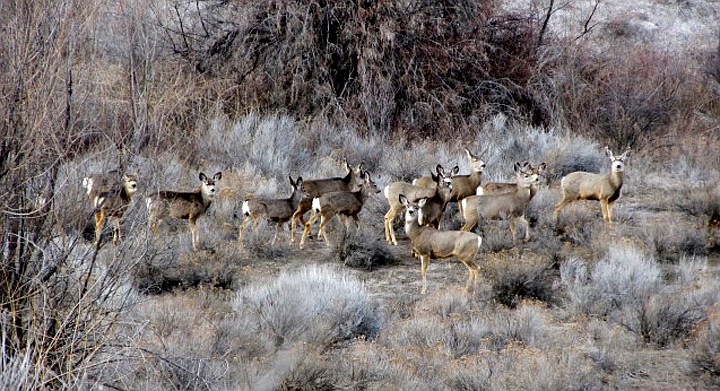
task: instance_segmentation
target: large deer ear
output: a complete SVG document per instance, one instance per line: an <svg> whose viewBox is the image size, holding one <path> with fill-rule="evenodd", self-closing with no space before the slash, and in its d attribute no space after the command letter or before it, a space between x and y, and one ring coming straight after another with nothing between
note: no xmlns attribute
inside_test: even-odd
<svg viewBox="0 0 720 391"><path fill-rule="evenodd" d="M207 177L204 173L200 172L199 176L199 180L203 182L205 182L207 179Z"/></svg>
<svg viewBox="0 0 720 391"><path fill-rule="evenodd" d="M436 167L436 173L440 175L441 176L445 176L444 167L442 165L438 164Z"/></svg>
<svg viewBox="0 0 720 391"><path fill-rule="evenodd" d="M296 181L295 183L297 188L301 189L302 188L303 180L301 176L299 176Z"/></svg>
<svg viewBox="0 0 720 391"><path fill-rule="evenodd" d="M454 166L451 172L451 176L457 175L459 172L459 166L455 165L457 166Z"/></svg>
<svg viewBox="0 0 720 391"><path fill-rule="evenodd" d="M475 157L469 149L465 148L466 156L467 154L468 159L472 160Z"/></svg>
<svg viewBox="0 0 720 391"><path fill-rule="evenodd" d="M619 158L622 160L626 159L630 155L631 151L631 147L628 146L624 152Z"/></svg>
<svg viewBox="0 0 720 391"><path fill-rule="evenodd" d="M217 172L213 177L214 180L219 180L217 181L221 180L222 176L222 173L221 172Z"/></svg>
<svg viewBox="0 0 720 391"><path fill-rule="evenodd" d="M522 168L526 166L527 164L524 166L520 166L522 165L518 162L515 162L514 166L514 170L516 173L522 170Z"/></svg>
<svg viewBox="0 0 720 391"><path fill-rule="evenodd" d="M418 207L422 208L423 207L424 207L427 201L427 198L423 198L418 201Z"/></svg>
<svg viewBox="0 0 720 391"><path fill-rule="evenodd" d="M608 157L612 159L614 159L614 157L613 153L608 146L605 147L605 152Z"/></svg>
<svg viewBox="0 0 720 391"><path fill-rule="evenodd" d="M406 206L408 205L408 201L406 197L402 194L399 195L399 200L402 205Z"/></svg>
<svg viewBox="0 0 720 391"><path fill-rule="evenodd" d="M537 171L540 172L545 170L547 165L545 164L547 163L543 162L538 166Z"/></svg>

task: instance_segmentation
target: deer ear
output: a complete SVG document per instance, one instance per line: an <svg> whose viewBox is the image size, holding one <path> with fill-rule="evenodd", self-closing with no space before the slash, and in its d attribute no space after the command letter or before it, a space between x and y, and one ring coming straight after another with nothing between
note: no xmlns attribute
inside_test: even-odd
<svg viewBox="0 0 720 391"><path fill-rule="evenodd" d="M222 176L222 173L221 172L217 172L213 177L214 180L221 180Z"/></svg>
<svg viewBox="0 0 720 391"><path fill-rule="evenodd" d="M451 172L451 175L457 175L459 172L459 166L455 165L457 166L454 166Z"/></svg>
<svg viewBox="0 0 720 391"><path fill-rule="evenodd" d="M612 159L614 158L614 154L613 153L608 146L605 147L605 152L608 157Z"/></svg>
<svg viewBox="0 0 720 391"><path fill-rule="evenodd" d="M519 162L516 162L514 165L514 171L517 172L521 171L521 170L523 166L521 166Z"/></svg>
<svg viewBox="0 0 720 391"><path fill-rule="evenodd" d="M418 201L418 205L420 208L424 207L427 201L427 198L423 198Z"/></svg>
<svg viewBox="0 0 720 391"><path fill-rule="evenodd" d="M472 159L471 160L475 157L474 156L470 151L469 149L465 148L466 156L467 154L468 159Z"/></svg>
<svg viewBox="0 0 720 391"><path fill-rule="evenodd" d="M207 176L204 173L200 172L199 177L200 181L204 181L203 182L207 180Z"/></svg>
<svg viewBox="0 0 720 391"><path fill-rule="evenodd" d="M543 162L538 166L538 169L537 167L538 172L543 171L545 170L547 165L545 164L547 163Z"/></svg>
<svg viewBox="0 0 720 391"><path fill-rule="evenodd" d="M436 167L436 173L442 176L444 176L444 167L442 165L438 164Z"/></svg>
<svg viewBox="0 0 720 391"><path fill-rule="evenodd" d="M402 194L399 195L399 200L401 203L401 204L406 206L408 205L408 201L406 197Z"/></svg>

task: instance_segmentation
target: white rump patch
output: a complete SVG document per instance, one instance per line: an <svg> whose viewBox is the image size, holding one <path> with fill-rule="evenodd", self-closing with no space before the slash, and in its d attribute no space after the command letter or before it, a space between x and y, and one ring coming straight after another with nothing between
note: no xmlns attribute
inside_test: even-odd
<svg viewBox="0 0 720 391"><path fill-rule="evenodd" d="M461 204L464 211L465 210L467 209L467 198L465 198L461 200Z"/></svg>
<svg viewBox="0 0 720 391"><path fill-rule="evenodd" d="M415 179L413 179L412 184L412 185L416 185L418 180L417 178Z"/></svg>
<svg viewBox="0 0 720 391"><path fill-rule="evenodd" d="M478 248L479 250L482 244L482 237L478 235Z"/></svg>
<svg viewBox="0 0 720 391"><path fill-rule="evenodd" d="M320 199L321 198L314 198L312 202L312 209L317 212L321 212Z"/></svg>
<svg viewBox="0 0 720 391"><path fill-rule="evenodd" d="M105 201L105 197L96 196L94 200L94 205L96 208L101 205Z"/></svg>
<svg viewBox="0 0 720 391"><path fill-rule="evenodd" d="M385 198L389 200L389 185L388 185L386 186L385 187L383 193L385 197Z"/></svg>
<svg viewBox="0 0 720 391"><path fill-rule="evenodd" d="M248 216L249 216L251 212L250 209L249 201L247 200L243 202L242 207L242 211L243 215Z"/></svg>
<svg viewBox="0 0 720 391"><path fill-rule="evenodd" d="M478 186L476 190L476 195L484 195L484 188L482 186ZM463 206L464 208L464 205Z"/></svg>

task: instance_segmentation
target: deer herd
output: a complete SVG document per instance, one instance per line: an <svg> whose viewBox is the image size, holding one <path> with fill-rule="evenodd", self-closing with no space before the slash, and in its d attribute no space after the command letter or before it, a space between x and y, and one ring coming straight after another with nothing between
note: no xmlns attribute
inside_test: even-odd
<svg viewBox="0 0 720 391"><path fill-rule="evenodd" d="M475 261L482 242L481 236L471 231L489 220L507 220L511 232L513 244L517 243L517 229L520 224L524 233L523 241L530 241L530 227L525 215L529 204L538 189L546 163L534 166L528 162L513 164L516 179L514 183L482 182L482 175L486 166L479 156L465 149L470 169L470 174L460 175L457 165L448 174L442 165L437 165L434 173L416 179L411 183L401 181L389 183L382 191L390 207L383 220L386 241L394 246L398 244L393 225L397 216L404 210L404 230L413 254L421 260L422 292L426 291L426 272L431 259L457 257L469 269L468 290L474 284L479 268ZM255 230L263 220L276 225L271 245L276 241L278 233L286 223L290 223L290 244L296 243L295 230L298 219L303 228L298 248L303 249L315 221L320 220L317 236L330 246L326 225L336 214L344 220L346 229L350 219L358 226L360 213L368 199L381 191L361 163L353 168L344 160L345 176L305 180L288 178L293 192L285 198L250 198L242 203L243 220L238 229L238 240L242 242L244 232L251 224ZM223 178L220 171L210 178L200 171L198 188L188 192L169 190L156 191L146 198L149 230L157 232L159 223L168 218L188 220L193 251L201 244L196 220L205 215L218 191L217 183ZM624 163L630 152L629 148L617 157L606 146L605 151L611 162L611 172L604 174L576 171L563 177L560 183L562 199L553 209L553 222L565 206L577 200L599 200L604 221L613 224L613 204L619 198L623 182ZM138 189L138 173L126 173L117 185L107 175L95 174L84 178L83 183L93 208L96 246L100 244L105 221L109 218L113 224L113 243L117 244L121 238L120 221ZM464 222L460 230L441 230L440 223L448 203L456 203ZM306 212L311 212L310 218L305 220Z"/></svg>

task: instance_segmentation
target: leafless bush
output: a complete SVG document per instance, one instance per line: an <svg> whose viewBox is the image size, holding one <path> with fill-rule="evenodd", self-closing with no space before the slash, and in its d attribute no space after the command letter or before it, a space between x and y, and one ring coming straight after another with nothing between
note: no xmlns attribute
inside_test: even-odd
<svg viewBox="0 0 720 391"><path fill-rule="evenodd" d="M516 307L524 298L531 298L553 303L557 298L553 288L553 281L557 271L553 260L525 254L527 255L511 256L498 255L489 256L485 264L484 271L491 283L494 297L498 302L511 307Z"/></svg>
<svg viewBox="0 0 720 391"><path fill-rule="evenodd" d="M655 257L661 261L669 261L674 262L686 256L701 255L707 255L707 238L699 228L691 224L680 222L673 224L649 224L641 228L640 234L647 245L654 253Z"/></svg>
<svg viewBox="0 0 720 391"><path fill-rule="evenodd" d="M239 290L233 306L243 317L255 319L261 332L273 338L278 348L304 341L315 344L329 344L362 335L372 335L376 332L380 320L375 312L373 304L364 287L358 280L349 274L328 266L311 265L295 272L282 273L270 284L254 284ZM313 323L313 327L306 326Z"/></svg>
<svg viewBox="0 0 720 391"><path fill-rule="evenodd" d="M609 252L607 258L599 262L590 271L582 261L572 260L561 265L562 282L567 286L568 303L567 308L572 314L585 314L605 318L626 328L644 340L662 346L666 346L687 335L697 323L706 318L708 308L718 302L720 295L715 284L706 282L698 285L698 281L706 278L697 272L703 268L682 266L687 271L679 274L684 277L671 284L664 284L660 268L653 258L645 256L633 247L612 247Z"/></svg>
<svg viewBox="0 0 720 391"><path fill-rule="evenodd" d="M399 261L392 253L384 242L381 242L381 238L375 236L364 230L358 230L356 231L351 228L342 235L341 241L334 245L333 251L340 262L347 266L366 270L370 271L377 268L397 264Z"/></svg>
<svg viewBox="0 0 720 391"><path fill-rule="evenodd" d="M697 338L691 345L692 350L691 369L694 375L699 376L708 386L713 387L720 386L720 317L716 307L713 314L703 323L698 326Z"/></svg>

